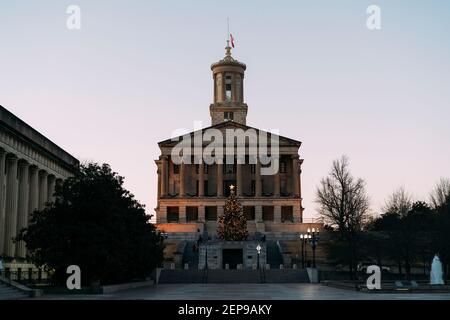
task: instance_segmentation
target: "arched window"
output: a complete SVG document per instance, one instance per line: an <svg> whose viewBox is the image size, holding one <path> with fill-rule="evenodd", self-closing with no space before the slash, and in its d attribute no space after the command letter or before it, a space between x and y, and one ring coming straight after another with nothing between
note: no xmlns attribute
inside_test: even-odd
<svg viewBox="0 0 450 320"><path fill-rule="evenodd" d="M231 75L226 75L225 80L225 95L226 101L231 101L232 97L232 79Z"/></svg>

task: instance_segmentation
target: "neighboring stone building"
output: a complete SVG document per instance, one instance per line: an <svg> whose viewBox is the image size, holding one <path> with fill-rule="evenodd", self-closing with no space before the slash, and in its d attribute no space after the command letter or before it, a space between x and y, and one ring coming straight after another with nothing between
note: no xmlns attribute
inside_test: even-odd
<svg viewBox="0 0 450 320"><path fill-rule="evenodd" d="M208 145L203 143L201 151L193 153L191 163L174 164L172 152L179 142L173 139L158 142L162 154L156 162L158 170L158 200L156 210L157 225L167 236L166 258L178 264L186 260L186 248L201 236L216 239L217 219L223 212L230 185L235 185L238 198L243 206L251 239L259 239L264 235L268 241L297 241L300 232L305 232L308 227L318 227L322 224L306 223L303 218L301 176L303 159L299 157L300 141L278 136L279 143L279 169L275 175L261 175L262 166L258 158L257 163L250 163L248 152L249 140L238 142L232 148L246 150L245 163L237 163L237 156L233 159L235 163L229 164L224 157L222 163L209 164L194 162ZM228 129L245 131L254 130L258 135L264 131L248 126L246 120L248 107L244 100L244 78L246 65L234 59L231 55L231 48L226 46L226 57L211 66L214 83L214 100L210 106L211 126L189 134L193 142L197 135L202 135L212 130L220 130L226 137Z"/></svg>
<svg viewBox="0 0 450 320"><path fill-rule="evenodd" d="M79 165L79 161L0 105L0 254L7 262L6 267L12 262L19 264L26 262L26 247L23 241L14 244L13 239L22 228L27 227L30 215L35 209L43 209L47 202L53 202L55 185L69 177Z"/></svg>

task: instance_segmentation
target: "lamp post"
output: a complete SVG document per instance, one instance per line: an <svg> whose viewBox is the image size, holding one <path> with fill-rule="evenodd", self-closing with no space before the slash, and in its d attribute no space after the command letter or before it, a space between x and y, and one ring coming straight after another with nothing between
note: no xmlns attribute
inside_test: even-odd
<svg viewBox="0 0 450 320"><path fill-rule="evenodd" d="M205 268L207 271L208 267L208 260L207 253L208 247L208 243L206 240L205 245Z"/></svg>
<svg viewBox="0 0 450 320"><path fill-rule="evenodd" d="M256 248L257 252L257 268L259 271L260 267L260 255L261 247L259 243Z"/></svg>
<svg viewBox="0 0 450 320"><path fill-rule="evenodd" d="M302 269L304 269L305 265L305 242L307 237L308 236L304 234L300 234L301 248L301 259Z"/></svg>
<svg viewBox="0 0 450 320"><path fill-rule="evenodd" d="M318 228L314 228L310 229L308 227L307 234L308 238L311 244L313 252L313 268L317 267L316 266L315 255L315 251L317 244L319 240L319 230Z"/></svg>

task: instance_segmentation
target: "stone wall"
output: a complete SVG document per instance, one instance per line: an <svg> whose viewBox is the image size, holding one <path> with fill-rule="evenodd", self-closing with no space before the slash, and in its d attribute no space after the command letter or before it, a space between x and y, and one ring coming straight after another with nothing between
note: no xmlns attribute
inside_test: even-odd
<svg viewBox="0 0 450 320"><path fill-rule="evenodd" d="M256 268L258 260L257 246L260 245L261 248L259 256L259 263L261 268L266 265L266 243L255 241L211 241L200 244L199 249L199 269L203 269L206 268L206 260L208 269L223 269L223 249L243 249L243 262L242 269L251 269Z"/></svg>

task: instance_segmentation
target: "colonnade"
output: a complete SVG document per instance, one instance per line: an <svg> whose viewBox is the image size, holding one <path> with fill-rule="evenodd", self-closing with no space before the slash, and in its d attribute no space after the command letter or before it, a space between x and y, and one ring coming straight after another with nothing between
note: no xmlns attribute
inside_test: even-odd
<svg viewBox="0 0 450 320"><path fill-rule="evenodd" d="M16 242L12 241L22 229L27 227L31 214L36 210L42 210L48 202L54 202L54 193L56 184L62 182L62 178L58 178L53 174L48 172L45 168L41 168L12 153L8 153L0 147L0 255L4 257L19 258L26 258L26 249L24 241Z"/></svg>

